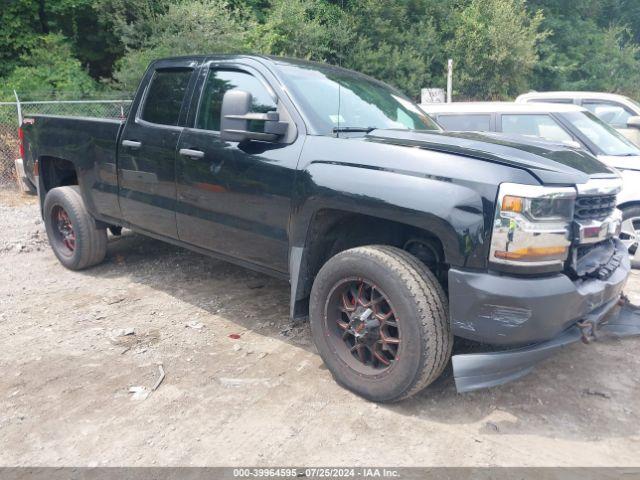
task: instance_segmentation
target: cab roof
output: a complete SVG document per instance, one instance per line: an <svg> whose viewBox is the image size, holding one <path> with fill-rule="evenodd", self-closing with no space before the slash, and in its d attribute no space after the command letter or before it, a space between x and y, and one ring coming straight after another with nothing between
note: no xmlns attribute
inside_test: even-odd
<svg viewBox="0 0 640 480"><path fill-rule="evenodd" d="M516 102L524 102L530 99L544 99L548 98L559 99L587 99L620 101L622 99L629 99L626 96L618 94L604 92L586 91L555 91L539 92L534 91L519 95L516 99Z"/></svg>

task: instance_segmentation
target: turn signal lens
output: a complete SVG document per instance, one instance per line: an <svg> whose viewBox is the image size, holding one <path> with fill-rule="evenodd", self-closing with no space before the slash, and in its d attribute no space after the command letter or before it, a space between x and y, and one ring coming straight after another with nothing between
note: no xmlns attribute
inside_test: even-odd
<svg viewBox="0 0 640 480"><path fill-rule="evenodd" d="M501 210L504 212L522 213L524 209L524 199L521 197L507 195L503 197Z"/></svg>
<svg viewBox="0 0 640 480"><path fill-rule="evenodd" d="M518 249L510 252L508 251L495 251L495 257L506 260L521 260L534 259L543 260L551 258L564 257L566 258L568 251L568 247L556 247L530 247Z"/></svg>

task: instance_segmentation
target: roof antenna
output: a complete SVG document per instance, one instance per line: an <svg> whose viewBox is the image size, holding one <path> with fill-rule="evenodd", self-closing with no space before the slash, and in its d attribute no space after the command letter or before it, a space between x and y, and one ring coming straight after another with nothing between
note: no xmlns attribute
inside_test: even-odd
<svg viewBox="0 0 640 480"><path fill-rule="evenodd" d="M340 123L341 101L341 86L338 80L338 105L337 120L337 124L338 132L336 132L336 136L339 136ZM343 49L343 45L340 45L338 57L338 66L341 67L341 63L343 53L344 53ZM344 0L341 0L341 7L342 13L344 16Z"/></svg>

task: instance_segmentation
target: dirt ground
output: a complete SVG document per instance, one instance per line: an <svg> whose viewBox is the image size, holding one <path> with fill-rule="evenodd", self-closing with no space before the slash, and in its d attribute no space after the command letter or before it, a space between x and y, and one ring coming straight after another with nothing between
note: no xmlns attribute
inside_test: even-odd
<svg viewBox="0 0 640 480"><path fill-rule="evenodd" d="M524 379L502 387L461 395L456 393L450 372L421 394L403 403L383 406L367 402L336 385L311 345L308 325L288 321L288 284L250 271L133 234L111 239L105 263L85 272L70 272L60 265L48 247L35 199L4 191L0 197L0 466L298 465L455 466L638 466L640 455L640 339L610 340L589 346L576 343L542 365ZM633 301L640 302L640 273L633 273L627 292ZM158 388L149 394L160 375L159 363L167 376Z"/></svg>

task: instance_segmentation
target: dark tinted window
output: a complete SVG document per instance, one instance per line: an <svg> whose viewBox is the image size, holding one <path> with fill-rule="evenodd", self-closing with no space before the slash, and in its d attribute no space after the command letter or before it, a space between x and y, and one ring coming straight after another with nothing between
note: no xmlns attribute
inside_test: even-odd
<svg viewBox="0 0 640 480"><path fill-rule="evenodd" d="M192 70L188 69L172 69L170 70L157 70L152 79L146 98L144 107L141 115L141 119L154 123L168 125L178 125L180 111Z"/></svg>
<svg viewBox="0 0 640 480"><path fill-rule="evenodd" d="M451 115L441 115L438 116L438 123L447 130L454 131L490 131L490 114Z"/></svg>
<svg viewBox="0 0 640 480"><path fill-rule="evenodd" d="M220 131L220 122L222 102L225 93L230 90L238 89L252 93L252 113L264 113L277 110L277 106L273 98L262 82L252 75L243 71L221 70L210 70L203 92L196 126L197 128L216 131Z"/></svg>

